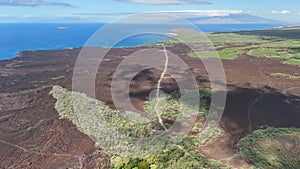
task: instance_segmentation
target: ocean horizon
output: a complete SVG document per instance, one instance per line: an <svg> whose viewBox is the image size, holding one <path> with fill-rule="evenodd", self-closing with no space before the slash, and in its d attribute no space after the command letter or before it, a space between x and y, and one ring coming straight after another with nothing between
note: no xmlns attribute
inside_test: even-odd
<svg viewBox="0 0 300 169"><path fill-rule="evenodd" d="M83 24L77 23L0 23L0 35L1 39L0 44L0 60L5 60L17 57L19 51L30 50L52 50L67 49L83 47L92 35L107 24L103 23L88 23ZM197 27L203 32L220 32L254 30L264 29L277 27L286 25L266 24L198 24ZM171 38L170 36L160 36L148 34L147 35L130 37L120 42L113 46L115 48L134 47L167 40ZM109 46L98 44L99 47L112 47Z"/></svg>

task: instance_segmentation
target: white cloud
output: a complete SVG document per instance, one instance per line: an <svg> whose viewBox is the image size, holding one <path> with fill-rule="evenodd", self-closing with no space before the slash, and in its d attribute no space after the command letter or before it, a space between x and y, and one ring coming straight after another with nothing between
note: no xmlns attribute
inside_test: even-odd
<svg viewBox="0 0 300 169"><path fill-rule="evenodd" d="M187 17L191 16L206 16L210 17L219 16L229 16L231 14L239 14L244 12L241 10L175 10L173 11L158 11L156 12L167 13L181 15L183 15Z"/></svg>
<svg viewBox="0 0 300 169"><path fill-rule="evenodd" d="M287 10L283 10L282 12L281 10L281 14L290 14L291 12Z"/></svg>
<svg viewBox="0 0 300 169"><path fill-rule="evenodd" d="M51 2L43 0L0 0L0 5L3 6L27 6L31 7L42 6L57 6L72 7L72 5L67 3L59 2Z"/></svg>
<svg viewBox="0 0 300 169"><path fill-rule="evenodd" d="M290 14L292 13L288 10L276 11L278 10L272 10L272 12L270 13L275 14L280 14L287 15L285 14Z"/></svg>
<svg viewBox="0 0 300 169"><path fill-rule="evenodd" d="M154 5L177 5L194 4L212 4L211 2L204 0L117 0L117 1L133 3L149 4Z"/></svg>

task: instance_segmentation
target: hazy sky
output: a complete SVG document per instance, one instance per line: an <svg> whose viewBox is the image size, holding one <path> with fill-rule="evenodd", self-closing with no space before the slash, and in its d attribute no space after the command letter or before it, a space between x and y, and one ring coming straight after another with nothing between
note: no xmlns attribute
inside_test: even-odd
<svg viewBox="0 0 300 169"><path fill-rule="evenodd" d="M171 12L173 11L188 15L195 14L211 16L211 12L215 15L221 14L233 12L246 13L277 20L294 23L300 23L300 0L84 0L4 0L0 0L0 22L108 22L116 19L122 16L130 14L143 12L166 11Z"/></svg>

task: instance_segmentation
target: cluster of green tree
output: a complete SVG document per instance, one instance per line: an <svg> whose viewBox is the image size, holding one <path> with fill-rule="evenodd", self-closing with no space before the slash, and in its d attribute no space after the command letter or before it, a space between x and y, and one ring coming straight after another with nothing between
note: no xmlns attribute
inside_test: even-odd
<svg viewBox="0 0 300 169"><path fill-rule="evenodd" d="M139 159L119 158L114 164L113 169L170 169L198 169L204 168L215 169L227 169L231 167L226 166L219 162L214 160L209 160L204 156L193 150L190 146L192 145L191 140L188 139L182 142L184 143L178 145L174 145L168 149L159 154L153 155L147 158L143 159ZM184 146L189 146L187 147Z"/></svg>
<svg viewBox="0 0 300 169"><path fill-rule="evenodd" d="M220 128L216 128L214 123L210 123L203 132L193 135L185 135L181 133L169 133L162 128L156 120L150 121L133 112L121 112L111 109L103 103L94 99L88 97L84 94L76 92L71 92L59 86L54 86L51 93L57 100L55 107L61 118L65 118L69 120L79 128L83 133L96 137L96 144L102 148L112 156L112 168L119 169L133 169L152 169L163 168L170 169L183 168L187 169L212 168L216 168L227 167L216 161L209 160L204 156L194 150L193 147L200 144L204 144L210 139L222 133ZM197 112L198 118L205 118L207 110L206 102L202 100L196 103L189 103L179 102L181 95L177 92L162 98L162 104L166 107L163 111L163 118L170 120L175 120L181 111L179 108L193 112ZM199 90L200 96L205 97L210 97L210 92L206 90ZM153 111L154 100L145 104L148 111ZM203 125L198 122L193 126L200 131ZM190 96L192 91L186 91L183 93ZM143 157L142 159L133 157Z"/></svg>
<svg viewBox="0 0 300 169"><path fill-rule="evenodd" d="M161 127L157 125L142 117L137 114L136 115L134 120L130 119L132 112L120 112L116 110L111 109L103 103L97 100L88 97L84 94L76 92L71 92L59 86L54 86L51 92L52 96L57 99L55 107L59 114L61 118L69 119L79 130L88 135L96 138L96 144L107 151L108 153L117 154L127 155L131 153L136 147L136 140L150 136L154 134L154 131L159 131Z"/></svg>
<svg viewBox="0 0 300 169"><path fill-rule="evenodd" d="M294 128L268 128L264 130L257 130L247 136L239 141L238 146L243 155L250 161L254 164L255 167L260 168L268 168L293 169L300 168L300 153L299 149L300 145L300 129Z"/></svg>
<svg viewBox="0 0 300 169"><path fill-rule="evenodd" d="M188 90L176 91L163 97L157 98L152 99L154 100L146 101L145 103L144 110L149 113L154 117L154 121L158 121L157 117L156 116L155 108L154 108L159 98L159 105L161 117L168 120L175 121L182 112L185 112L185 114L195 114L201 118L205 118L208 109L207 100L211 95L211 91L206 89L201 89L197 90ZM196 99L193 97L197 97Z"/></svg>

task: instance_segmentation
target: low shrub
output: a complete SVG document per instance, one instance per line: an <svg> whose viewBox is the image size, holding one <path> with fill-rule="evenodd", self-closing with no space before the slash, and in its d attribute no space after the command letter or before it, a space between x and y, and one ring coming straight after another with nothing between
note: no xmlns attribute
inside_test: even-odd
<svg viewBox="0 0 300 169"><path fill-rule="evenodd" d="M258 168L272 168L289 169L300 168L300 153L299 149L300 145L300 129L292 128L268 128L264 130L257 130L247 136L239 141L238 146L242 154Z"/></svg>

